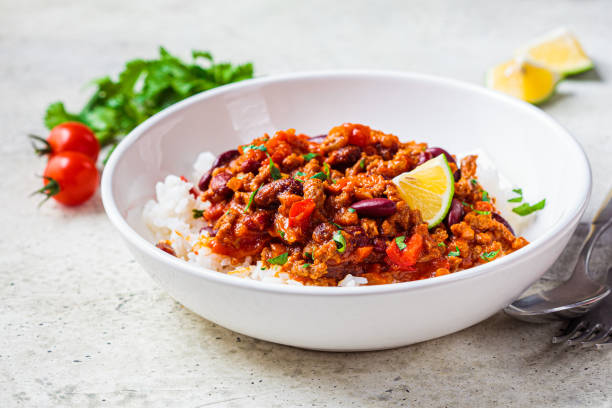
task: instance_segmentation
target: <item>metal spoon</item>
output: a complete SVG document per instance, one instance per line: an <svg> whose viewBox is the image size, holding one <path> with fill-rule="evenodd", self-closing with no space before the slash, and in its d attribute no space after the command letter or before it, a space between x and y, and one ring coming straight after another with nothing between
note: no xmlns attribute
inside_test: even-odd
<svg viewBox="0 0 612 408"><path fill-rule="evenodd" d="M573 318L583 315L610 293L610 288L606 285L607 271L601 276L591 276L588 267L591 253L595 243L605 230L612 225L612 192L611 190L602 206L592 221L589 232L583 244L572 275L569 280L554 289L534 294L515 301L504 309L507 314L520 320L532 322L541 322Z"/></svg>

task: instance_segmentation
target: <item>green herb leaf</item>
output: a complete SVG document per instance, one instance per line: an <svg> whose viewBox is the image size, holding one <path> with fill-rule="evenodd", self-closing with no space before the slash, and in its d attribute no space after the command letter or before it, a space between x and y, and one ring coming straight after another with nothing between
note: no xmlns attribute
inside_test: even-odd
<svg viewBox="0 0 612 408"><path fill-rule="evenodd" d="M310 153L302 155L305 160L308 161L312 160L315 157L319 155L316 153Z"/></svg>
<svg viewBox="0 0 612 408"><path fill-rule="evenodd" d="M305 268L303 269L310 267L311 265L311 263L304 263L301 267L301 268Z"/></svg>
<svg viewBox="0 0 612 408"><path fill-rule="evenodd" d="M344 237L340 231L335 231L333 235L333 239L336 243L338 253L344 253L346 249L346 241Z"/></svg>
<svg viewBox="0 0 612 408"><path fill-rule="evenodd" d="M202 218L203 216L204 210L193 209L192 211L194 220L195 219Z"/></svg>
<svg viewBox="0 0 612 408"><path fill-rule="evenodd" d="M299 178L298 177L298 176L301 177L307 176L305 175L307 174L301 171L299 171L295 173L294 179L302 183L304 183L304 180Z"/></svg>
<svg viewBox="0 0 612 408"><path fill-rule="evenodd" d="M359 165L361 169L365 169L365 159L362 159L359 164Z"/></svg>
<svg viewBox="0 0 612 408"><path fill-rule="evenodd" d="M244 210L244 214L245 213L248 211L254 200L254 198L258 191L260 190L261 186L260 186L250 194L248 202ZM229 214L229 211L228 212Z"/></svg>
<svg viewBox="0 0 612 408"><path fill-rule="evenodd" d="M529 205L528 203L524 203L518 207L512 209L512 211L522 216L525 216L530 214L536 211L543 209L545 205L546 200L544 199L533 205Z"/></svg>
<svg viewBox="0 0 612 408"><path fill-rule="evenodd" d="M309 178L314 179L319 179L323 181L324 181L328 178L327 177L324 172L319 172L317 173L311 177Z"/></svg>
<svg viewBox="0 0 612 408"><path fill-rule="evenodd" d="M486 191L482 191L482 201L486 202L490 202L490 197L489 199L488 192Z"/></svg>
<svg viewBox="0 0 612 408"><path fill-rule="evenodd" d="M523 195L523 192L521 188L516 188L518 189L512 189L512 191L520 195Z"/></svg>
<svg viewBox="0 0 612 408"><path fill-rule="evenodd" d="M158 58L149 60L135 59L127 62L115 81L109 77L103 77L92 81L94 88L93 95L78 113L67 112L62 102L52 103L47 109L45 116L45 125L50 129L59 124L68 121L82 122L91 128L102 146L116 143L144 120L165 108L192 95L223 85L254 77L252 64L235 65L215 62L210 53L203 51L192 51L193 62L189 63L184 62L160 47Z"/></svg>
<svg viewBox="0 0 612 408"><path fill-rule="evenodd" d="M280 179L282 177L279 169L272 160L270 156L269 160L269 164L270 174L273 179L276 180Z"/></svg>
<svg viewBox="0 0 612 408"><path fill-rule="evenodd" d="M456 257L460 256L460 249L459 251L458 246L456 246L455 249L455 251L452 251L448 253L448 256L452 256Z"/></svg>
<svg viewBox="0 0 612 408"><path fill-rule="evenodd" d="M509 202L522 202L523 198L523 192L521 188L511 190L520 196L516 197L506 200Z"/></svg>
<svg viewBox="0 0 612 408"><path fill-rule="evenodd" d="M314 260L313 256L311 252L305 252L305 256L308 258L310 258L313 262Z"/></svg>
<svg viewBox="0 0 612 408"><path fill-rule="evenodd" d="M436 245L439 247L446 247L446 244L443 242L441 242Z"/></svg>
<svg viewBox="0 0 612 408"><path fill-rule="evenodd" d="M482 254L480 256L481 259L488 261L492 260L499 252L499 250L495 250L497 251L487 252L485 252Z"/></svg>
<svg viewBox="0 0 612 408"><path fill-rule="evenodd" d="M472 209L473 209L473 205L465 202L463 201L462 200L462 205L470 207Z"/></svg>
<svg viewBox="0 0 612 408"><path fill-rule="evenodd" d="M269 259L266 261L270 264L281 265L283 265L287 262L288 258L288 252L285 252L285 253Z"/></svg>
<svg viewBox="0 0 612 408"><path fill-rule="evenodd" d="M281 239L285 240L284 239L285 237L285 232L280 230L277 230L277 231L281 237Z"/></svg>
<svg viewBox="0 0 612 408"><path fill-rule="evenodd" d="M258 145L260 146L254 145L247 145L242 148L243 152L245 153L249 150L259 150L263 152L267 152L267 148L263 145Z"/></svg>
<svg viewBox="0 0 612 408"><path fill-rule="evenodd" d="M470 182L472 185L476 186L478 183L479 182L475 179L471 179Z"/></svg>
<svg viewBox="0 0 612 408"><path fill-rule="evenodd" d="M400 251L401 251L407 247L408 246L404 243L405 237L406 236L398 236L400 237L396 237L395 240L396 244Z"/></svg>
<svg viewBox="0 0 612 408"><path fill-rule="evenodd" d="M333 222L331 223L339 229L342 230L343 228L343 227L336 223Z"/></svg>
<svg viewBox="0 0 612 408"><path fill-rule="evenodd" d="M331 178L330 175L330 168L328 164L329 163L324 163L324 172L327 178L329 179Z"/></svg>
<svg viewBox="0 0 612 408"><path fill-rule="evenodd" d="M354 208L350 207L349 207L348 211L351 213L355 213L356 211Z"/></svg>
<svg viewBox="0 0 612 408"><path fill-rule="evenodd" d="M490 211L486 211L474 210L474 212L478 213L476 214L485 215L489 215L490 213Z"/></svg>

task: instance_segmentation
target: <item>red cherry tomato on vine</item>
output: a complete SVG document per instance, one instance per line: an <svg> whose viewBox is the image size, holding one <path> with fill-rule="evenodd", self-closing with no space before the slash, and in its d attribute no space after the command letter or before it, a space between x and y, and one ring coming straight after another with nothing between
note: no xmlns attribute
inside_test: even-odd
<svg viewBox="0 0 612 408"><path fill-rule="evenodd" d="M78 122L65 122L54 127L51 131L47 139L45 140L37 136L31 135L30 137L35 140L44 143L42 147L35 147L35 150L39 155L48 154L52 156L59 153L69 151L79 152L91 158L94 162L97 160L100 149L100 145L93 132L90 128L83 124Z"/></svg>
<svg viewBox="0 0 612 408"><path fill-rule="evenodd" d="M98 186L100 177L93 160L82 153L67 151L53 155L49 160L43 176L44 180L44 187L37 191L47 196L45 200L52 197L57 201L65 205L70 206L78 205L88 200L95 192Z"/></svg>

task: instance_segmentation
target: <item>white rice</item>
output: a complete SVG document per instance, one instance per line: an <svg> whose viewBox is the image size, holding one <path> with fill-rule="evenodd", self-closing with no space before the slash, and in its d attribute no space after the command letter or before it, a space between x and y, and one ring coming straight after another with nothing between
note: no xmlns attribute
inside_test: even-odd
<svg viewBox="0 0 612 408"><path fill-rule="evenodd" d="M185 181L174 175L167 176L164 181L156 184L156 197L145 204L143 215L146 224L155 236L156 242L167 241L173 248L178 257L188 262L213 270L242 278L278 284L303 285L298 281L292 280L287 273L281 272L279 266L265 267L261 260L254 263L250 256L242 262L237 262L230 257L213 253L206 245L210 239L208 231L199 231L206 225L202 218L193 219L193 210L207 210L211 204L194 198L189 191L196 184L203 173L210 169L215 159L211 152L202 152L194 163L191 181ZM478 174L479 180L497 200L498 207L519 235L533 217L515 217L513 213L505 208L508 198L511 194L512 185L498 172L493 163L484 152L478 152ZM350 287L366 285L368 279L348 274L337 286Z"/></svg>
<svg viewBox="0 0 612 408"><path fill-rule="evenodd" d="M143 210L144 221L154 235L156 242L163 241L168 241L178 257L188 262L213 270L242 278L277 284L302 285L299 281L292 280L287 273L281 272L279 266L265 267L261 261L254 263L252 258L248 257L242 262L235 262L231 257L213 253L206 245L210 239L208 231L199 232L206 223L201 219L193 219L193 210L207 210L211 204L194 198L189 191L196 184L203 173L210 169L216 157L211 152L204 152L199 155L194 164L191 181L184 181L179 177L172 175L167 176L164 181L157 183L155 188L156 194L155 199L147 202ZM367 282L366 278L351 277L344 286L356 286Z"/></svg>

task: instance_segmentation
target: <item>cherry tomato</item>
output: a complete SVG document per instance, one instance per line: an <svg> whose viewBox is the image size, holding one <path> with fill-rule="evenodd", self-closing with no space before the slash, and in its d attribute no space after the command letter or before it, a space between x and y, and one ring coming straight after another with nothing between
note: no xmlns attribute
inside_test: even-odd
<svg viewBox="0 0 612 408"><path fill-rule="evenodd" d="M298 201L292 204L289 213L289 225L292 227L300 226L301 227L308 223L311 214L316 206L315 202L311 199L303 199L305 200Z"/></svg>
<svg viewBox="0 0 612 408"><path fill-rule="evenodd" d="M84 154L77 152L68 151L55 154L51 157L43 174L44 180L44 187L37 192L47 195L47 198L52 197L57 201L65 205L70 206L78 205L88 200L95 192L98 186L100 177L93 160Z"/></svg>
<svg viewBox="0 0 612 408"><path fill-rule="evenodd" d="M47 139L45 140L37 136L30 136L34 139L44 143L44 147L41 148L35 147L36 152L41 155L46 154L54 155L62 152L69 151L79 152L91 158L94 162L97 160L100 149L100 145L93 132L90 128L83 124L78 122L65 122L54 127L51 131Z"/></svg>
<svg viewBox="0 0 612 408"><path fill-rule="evenodd" d="M369 144L370 140L370 128L366 126L358 124L344 124L344 126L348 128L350 132L349 135L349 144L355 145L364 148Z"/></svg>
<svg viewBox="0 0 612 408"><path fill-rule="evenodd" d="M423 240L422 236L418 234L413 234L406 244L406 248L400 251L398 247L395 239L391 241L386 250L386 252L391 262L401 267L411 267L415 265L421 253L423 245Z"/></svg>

